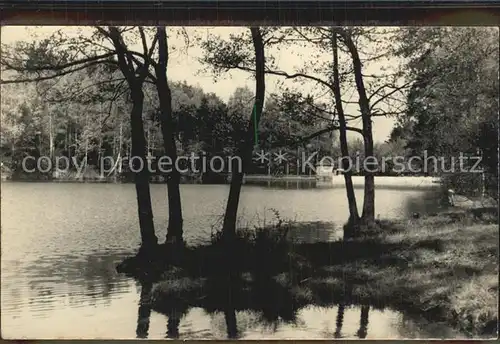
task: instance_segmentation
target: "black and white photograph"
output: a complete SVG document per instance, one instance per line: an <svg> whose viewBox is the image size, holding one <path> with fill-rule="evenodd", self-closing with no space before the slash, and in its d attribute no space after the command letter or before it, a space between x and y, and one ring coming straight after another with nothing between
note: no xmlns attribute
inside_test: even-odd
<svg viewBox="0 0 500 344"><path fill-rule="evenodd" d="M1 106L0 139L1 189L1 333L3 339L148 339L213 340L402 339L490 339L498 337L498 252L499 28L474 26L1 26Z"/></svg>

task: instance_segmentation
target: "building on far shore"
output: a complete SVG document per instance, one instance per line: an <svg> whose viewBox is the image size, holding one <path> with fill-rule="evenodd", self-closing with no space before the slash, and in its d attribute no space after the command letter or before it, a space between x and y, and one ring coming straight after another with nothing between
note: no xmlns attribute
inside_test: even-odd
<svg viewBox="0 0 500 344"><path fill-rule="evenodd" d="M324 164L318 164L315 166L316 178L318 180L322 181L326 181L331 180L331 179L334 174L335 166L334 166L330 164L326 163Z"/></svg>

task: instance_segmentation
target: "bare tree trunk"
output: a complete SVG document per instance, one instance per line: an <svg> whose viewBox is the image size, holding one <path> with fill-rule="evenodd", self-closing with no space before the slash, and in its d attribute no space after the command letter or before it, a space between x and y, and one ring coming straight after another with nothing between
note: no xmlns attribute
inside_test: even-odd
<svg viewBox="0 0 500 344"><path fill-rule="evenodd" d="M373 159L374 154L373 141L372 124L370 107L363 79L361 61L357 49L349 32L342 31L343 38L352 58L354 70L356 86L359 97L359 104L362 117L365 158ZM369 171L365 171L364 202L363 207L362 222L370 226L374 224L375 218L375 191L374 174L371 167Z"/></svg>
<svg viewBox="0 0 500 344"><path fill-rule="evenodd" d="M52 113L49 112L49 151L50 159L53 164L54 161L54 143L53 126L53 122Z"/></svg>
<svg viewBox="0 0 500 344"><path fill-rule="evenodd" d="M45 115L48 115L49 120L48 129L49 149L49 156L51 164L51 166L54 166L54 144L53 125L53 121L52 114L47 104L44 108ZM50 178L51 180L54 175L54 171L49 171L49 180Z"/></svg>
<svg viewBox="0 0 500 344"><path fill-rule="evenodd" d="M167 36L165 27L157 27L157 33L158 37L159 59L156 69L157 87L161 112L160 121L165 153L171 160L173 165L167 179L169 218L167 236L166 238L167 242L183 242L183 225L182 208L180 192L180 173L175 167L175 163L177 159L177 151L173 129L172 102L170 89L167 78L167 66L169 57Z"/></svg>
<svg viewBox="0 0 500 344"><path fill-rule="evenodd" d="M100 171L101 169L101 165L100 167L102 155L103 132L102 127L102 103L100 104L99 121L99 132L98 151L98 157L97 166L99 166Z"/></svg>
<svg viewBox="0 0 500 344"><path fill-rule="evenodd" d="M143 165L146 163L145 154L146 141L144 134L144 126L142 117L144 98L142 87L144 79L138 76L129 57L120 32L116 27L110 27L109 33L103 32L109 35L116 49L120 69L126 79L129 86L133 105L130 118L131 130L131 160L131 167L134 177L137 199L139 220L141 236L141 248L138 254L151 254L152 248L156 246L158 240L155 234L153 215L150 193L149 176L149 170Z"/></svg>
<svg viewBox="0 0 500 344"><path fill-rule="evenodd" d="M236 313L234 307L227 307L229 308L224 310L224 315L226 324L227 334L227 338L230 339L235 339L238 337L237 322Z"/></svg>
<svg viewBox="0 0 500 344"><path fill-rule="evenodd" d="M151 153L151 140L150 127L148 122L147 127L147 131L146 129L147 135L147 146L146 150L148 157Z"/></svg>
<svg viewBox="0 0 500 344"><path fill-rule="evenodd" d="M80 143L78 135L78 128L75 128L74 135L74 154L75 158L78 158L80 154Z"/></svg>
<svg viewBox="0 0 500 344"><path fill-rule="evenodd" d="M251 162L252 152L254 141L253 131L257 130L262 112L265 94L265 65L264 46L262 36L259 28L250 28L251 32L255 51L256 61L256 97L254 103L254 107L252 115L249 120L249 124L246 136L246 141L243 137L238 148L238 152L242 162L241 171L235 158L232 161L232 175L229 194L226 207L223 223L223 233L230 243L235 235L236 228L237 214L244 173L245 170ZM251 118L255 115L255 120Z"/></svg>
<svg viewBox="0 0 500 344"><path fill-rule="evenodd" d="M113 130L113 138L112 151L112 155L113 159L117 158L118 161L117 148L117 135L116 130L117 129ZM115 167L109 174L110 176L112 172L113 174L113 179L115 183L116 181L116 166L117 164L115 162Z"/></svg>
<svg viewBox="0 0 500 344"><path fill-rule="evenodd" d="M81 177L83 179L85 179L85 173L87 169L88 163L88 149L89 143L88 141L89 137L88 133L86 133L85 138L85 151L84 158L85 168ZM88 131L88 112L86 112L85 119L85 126L84 133L87 129Z"/></svg>
<svg viewBox="0 0 500 344"><path fill-rule="evenodd" d="M118 168L118 172L121 173L122 171L121 166L122 168L122 160L121 162L122 157L122 153L123 137L122 123L120 120L119 135L117 151L117 158ZM114 172L115 174L115 183L117 180L117 170L116 168Z"/></svg>
<svg viewBox="0 0 500 344"><path fill-rule="evenodd" d="M156 135L155 131L153 131L151 144L150 148L153 156L157 155L156 154Z"/></svg>
<svg viewBox="0 0 500 344"><path fill-rule="evenodd" d="M71 167L72 161L72 145L73 147L72 140L72 129L70 125L68 135L68 157L70 165ZM76 138L75 141L76 143ZM70 170L71 172L71 169Z"/></svg>
<svg viewBox="0 0 500 344"><path fill-rule="evenodd" d="M342 165L346 188L350 216L345 233L348 236L354 234L359 224L359 217L356 199L352 179L351 166L348 165L349 154L347 140L347 126L344 112L343 110L340 86L338 54L337 37L336 31L333 28L331 33L333 56L333 75L334 91L336 111L337 111L339 122L339 127L340 133L339 137L342 157Z"/></svg>
<svg viewBox="0 0 500 344"><path fill-rule="evenodd" d="M69 158L69 134L68 125L66 125L65 136L65 141L64 148Z"/></svg>
<svg viewBox="0 0 500 344"><path fill-rule="evenodd" d="M135 185L137 196L139 221L143 248L146 249L156 245L158 240L155 234L149 182L149 169L143 165L146 163L145 147L146 145L144 133L142 114L144 97L142 89L137 87L132 90L133 108L131 114L131 126L132 132L131 136L132 142L132 167L134 175ZM143 162L142 167L139 161Z"/></svg>

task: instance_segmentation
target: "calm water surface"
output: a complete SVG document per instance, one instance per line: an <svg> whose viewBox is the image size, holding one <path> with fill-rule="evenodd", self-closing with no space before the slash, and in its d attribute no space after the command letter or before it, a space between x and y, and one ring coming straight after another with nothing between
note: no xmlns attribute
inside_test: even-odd
<svg viewBox="0 0 500 344"><path fill-rule="evenodd" d="M134 186L129 184L1 183L1 238L2 242L1 271L1 324L3 338L94 338L111 339L136 337L138 306L141 287L131 279L116 273L115 266L125 257L134 253L140 243ZM310 306L300 310L296 322L292 324L283 322L270 326L261 321L258 314L251 312L236 312L236 319L241 337L250 339L275 338L332 338L336 337L401 338L457 337L456 333L443 325L427 323L390 310L371 310L363 317L359 307L345 308L341 330L337 323L338 307L320 307ZM300 221L317 221L334 222L329 228L291 233L298 239L305 241L337 240L340 236L342 224L347 220L347 207L344 189L336 188L288 189L253 186L245 186L242 193L240 217L240 225L262 224L273 220L271 209L278 210L282 218ZM185 238L188 244L197 245L207 242L223 211L229 187L225 185L181 185L185 223ZM383 218L406 217L413 212L435 211L439 205L433 191L415 190L379 189L376 194L376 212ZM179 338L226 338L226 325L223 313L208 314L203 309L192 308L179 321ZM166 185L151 185L156 228L160 241L166 236ZM148 338L166 338L168 317L152 311ZM358 203L362 205L362 189L358 193Z"/></svg>

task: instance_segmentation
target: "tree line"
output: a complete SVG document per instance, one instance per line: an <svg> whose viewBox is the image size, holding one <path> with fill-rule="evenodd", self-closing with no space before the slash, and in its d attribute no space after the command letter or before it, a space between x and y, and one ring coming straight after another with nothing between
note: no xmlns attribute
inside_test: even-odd
<svg viewBox="0 0 500 344"><path fill-rule="evenodd" d="M118 179L132 181L132 176L125 163L119 169L111 165L121 157L132 156L130 123L122 117L132 105L124 89L119 91L124 93L115 99L106 100L107 93L118 91L108 85L106 90L96 84L105 83L95 79L103 74L78 71L78 78L89 84L83 92L73 79L59 81L54 85L47 85L41 82L37 85L23 85L24 97L18 98L19 85L2 85L2 161L13 173L13 179L52 177L51 171L42 174L37 168L32 174L27 174L22 167L22 160L29 155L34 157L47 156L55 162L53 157L67 157L70 163L67 178L74 176L79 165L85 161L90 170L100 171L102 163L107 174ZM178 156L188 156L193 153L209 157L214 156L227 157L235 153L235 144L244 130L243 115L251 111L251 101L254 93L247 87L236 88L227 103L213 93L205 93L202 88L189 85L185 82L172 82L170 86L172 90L173 123ZM323 124L310 111L297 116L288 109L296 109L296 94L271 95L266 98L265 116L258 134L259 147L271 153L281 149L290 156L299 154L300 149L330 156L335 149L334 144L335 135L326 132L309 141L298 142L305 136L313 132ZM159 105L151 84L145 84L145 106L143 118L147 154L156 157L164 155L159 118ZM260 164L251 167L250 173L268 173L267 166ZM190 178L211 181L208 169L205 176L193 172ZM25 160L26 170L35 169L35 160ZM62 91L70 92L66 98L61 100ZM279 167L277 163L271 170L273 174ZM303 174L301 168L297 171L292 167L294 173Z"/></svg>

